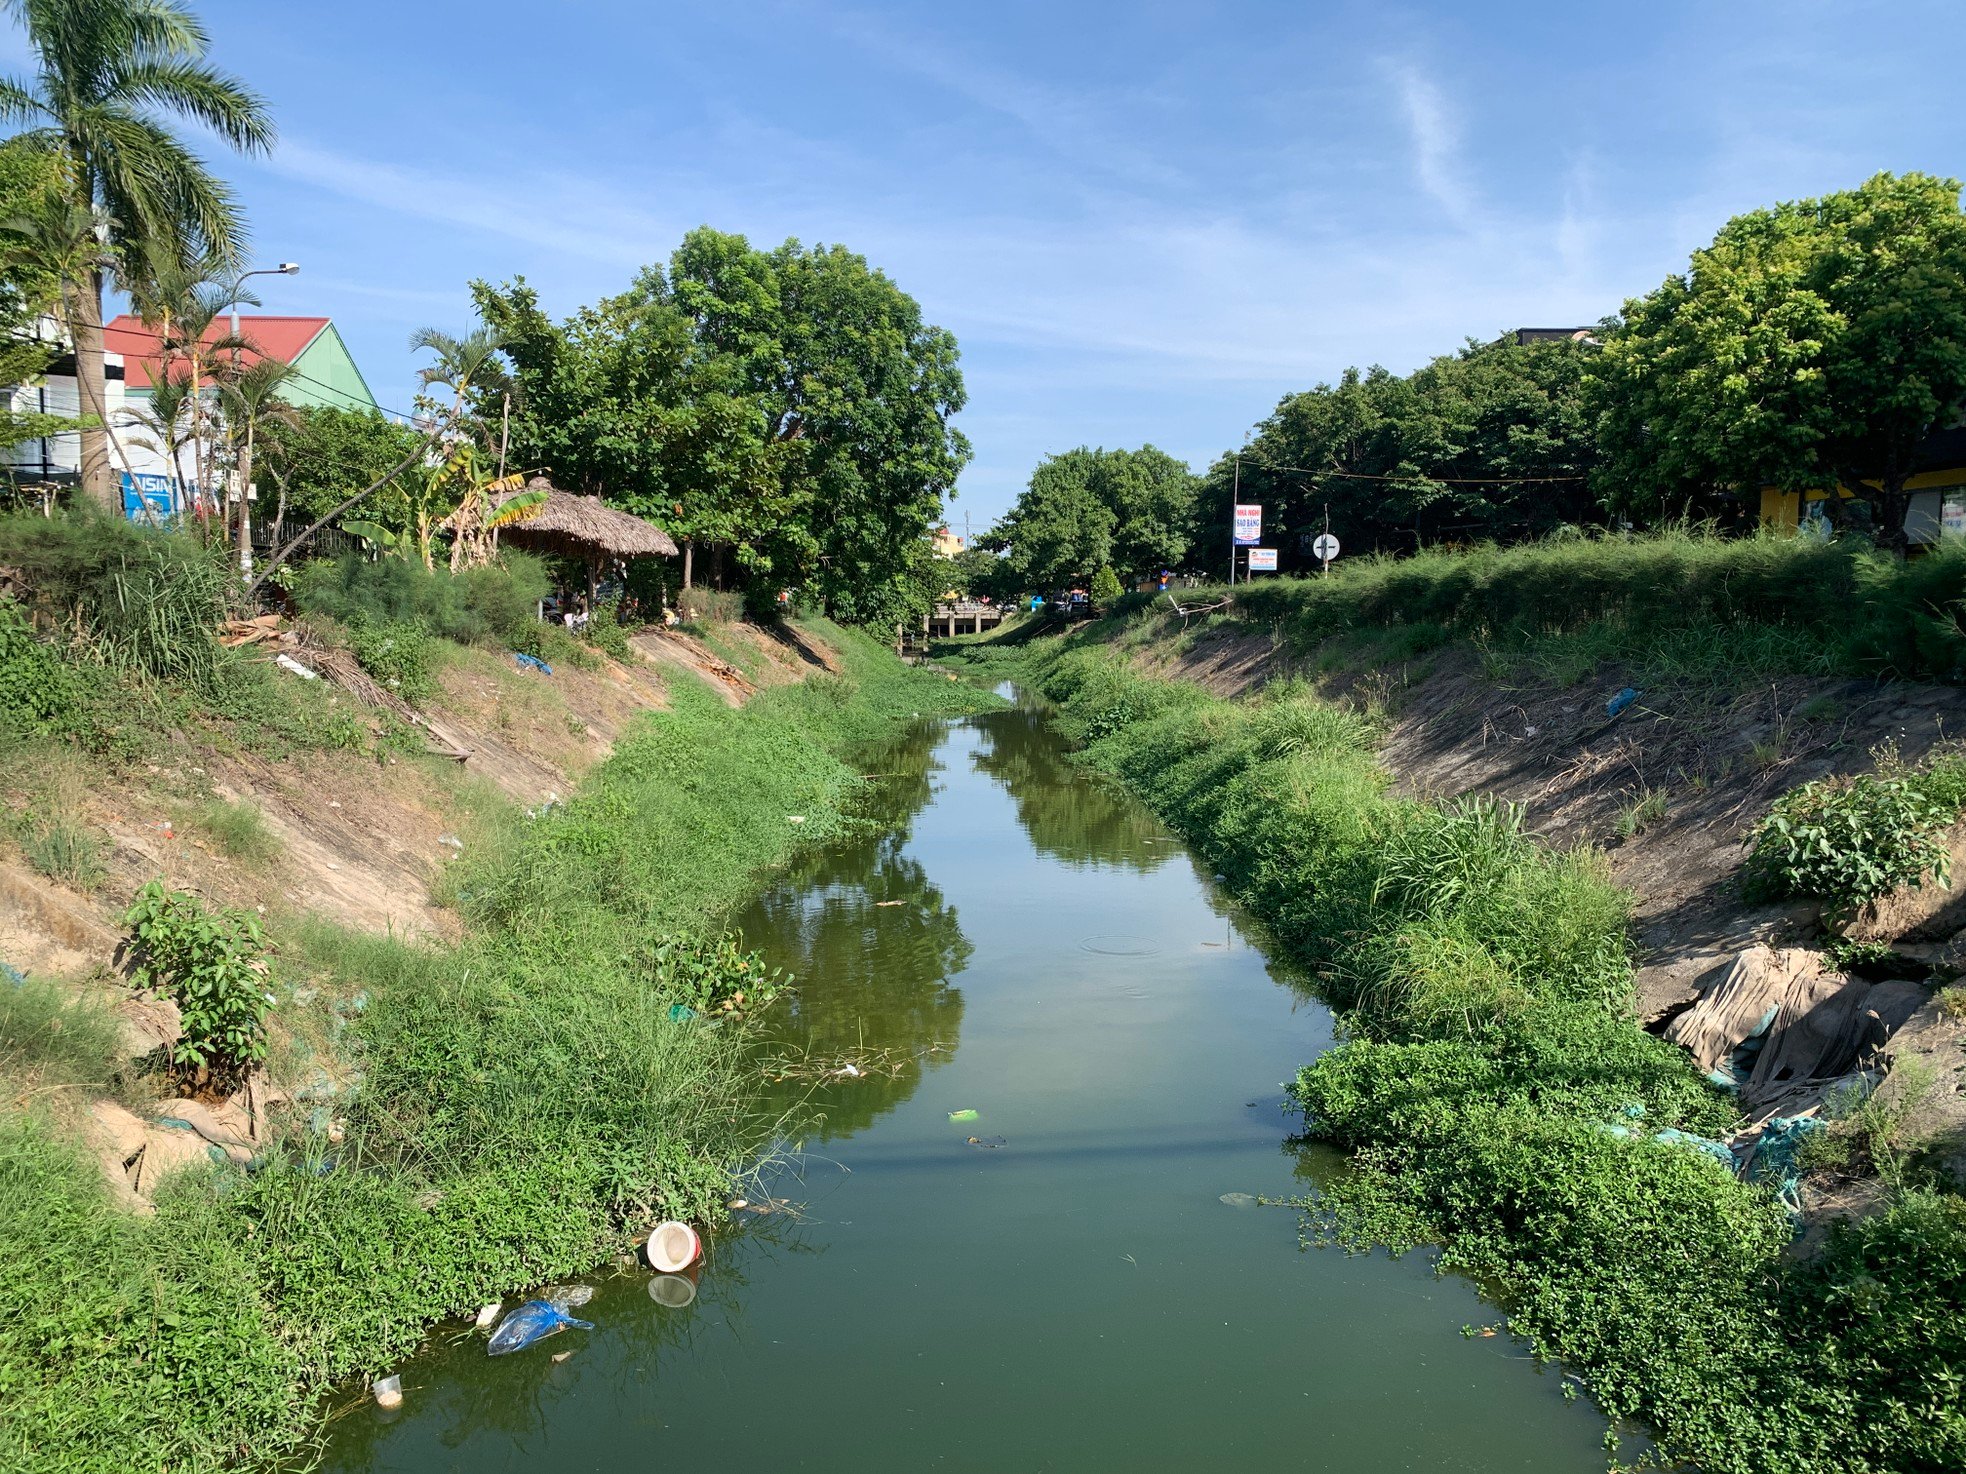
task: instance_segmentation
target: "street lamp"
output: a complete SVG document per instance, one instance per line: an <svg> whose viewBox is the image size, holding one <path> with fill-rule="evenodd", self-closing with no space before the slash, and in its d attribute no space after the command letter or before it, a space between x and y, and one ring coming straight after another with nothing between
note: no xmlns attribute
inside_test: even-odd
<svg viewBox="0 0 1966 1474"><path fill-rule="evenodd" d="M235 341L234 348L235 364L239 353L237 341L240 331L239 306L239 295L246 280L257 275L296 275L301 268L297 262L285 262L274 268L258 269L245 272L233 283L230 294L231 333Z"/></svg>
<svg viewBox="0 0 1966 1474"><path fill-rule="evenodd" d="M249 434L245 453L237 470L239 507L238 536L239 563L242 574L249 578L252 570L252 556L248 500L250 471L251 439ZM285 262L276 267L247 271L235 280L230 290L230 322L235 373L239 367L241 350L240 334L239 297L245 281L256 275L296 275L300 269L298 262Z"/></svg>

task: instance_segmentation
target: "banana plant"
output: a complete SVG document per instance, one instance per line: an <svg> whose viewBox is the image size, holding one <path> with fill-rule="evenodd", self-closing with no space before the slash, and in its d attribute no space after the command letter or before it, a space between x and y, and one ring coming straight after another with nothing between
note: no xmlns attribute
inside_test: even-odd
<svg viewBox="0 0 1966 1474"><path fill-rule="evenodd" d="M461 443L450 459L455 483L463 488L461 497L442 525L452 536L450 567L452 572L489 563L496 552L498 529L534 517L551 495L546 489L526 490L524 474L486 475L477 446L468 441Z"/></svg>
<svg viewBox="0 0 1966 1474"><path fill-rule="evenodd" d="M345 521L344 530L364 539L385 554L417 559L434 572L436 540L444 533L452 538L449 566L453 572L488 563L496 550L496 530L534 515L547 499L547 491L525 491L523 474L488 475L477 446L467 441L459 443L445 460L413 468L396 481L394 498L402 514L394 528L378 521Z"/></svg>

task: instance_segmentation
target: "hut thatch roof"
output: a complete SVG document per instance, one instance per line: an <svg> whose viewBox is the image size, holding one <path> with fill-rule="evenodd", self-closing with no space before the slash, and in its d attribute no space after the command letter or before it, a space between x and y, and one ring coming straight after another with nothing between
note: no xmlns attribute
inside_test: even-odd
<svg viewBox="0 0 1966 1474"><path fill-rule="evenodd" d="M676 555L680 550L670 536L659 527L602 503L597 497L576 495L554 487L543 477L535 477L527 483L526 491L548 491L548 499L533 513L500 529L500 540L516 546L542 549L586 560Z"/></svg>

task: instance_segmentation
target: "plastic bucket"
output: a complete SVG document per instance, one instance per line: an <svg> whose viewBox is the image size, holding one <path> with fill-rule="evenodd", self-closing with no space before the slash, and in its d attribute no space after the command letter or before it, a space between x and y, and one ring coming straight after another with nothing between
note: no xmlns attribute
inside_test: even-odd
<svg viewBox="0 0 1966 1474"><path fill-rule="evenodd" d="M660 1274L649 1280L648 1295L652 1301L667 1308L683 1309L692 1303L696 1295L696 1287L687 1277L671 1274Z"/></svg>
<svg viewBox="0 0 1966 1474"><path fill-rule="evenodd" d="M672 1220L660 1223L653 1229L645 1247L646 1256L650 1267L660 1272L674 1274L693 1264L701 1256L701 1240L693 1228L682 1222Z"/></svg>

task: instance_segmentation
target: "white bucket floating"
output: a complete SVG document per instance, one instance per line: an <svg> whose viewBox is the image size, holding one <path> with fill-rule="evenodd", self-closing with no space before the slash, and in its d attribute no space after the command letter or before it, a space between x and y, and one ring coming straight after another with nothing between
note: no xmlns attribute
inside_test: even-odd
<svg viewBox="0 0 1966 1474"><path fill-rule="evenodd" d="M673 1274L686 1269L700 1257L702 1251L700 1237L688 1224L672 1220L656 1224L644 1248L649 1266L659 1272Z"/></svg>

